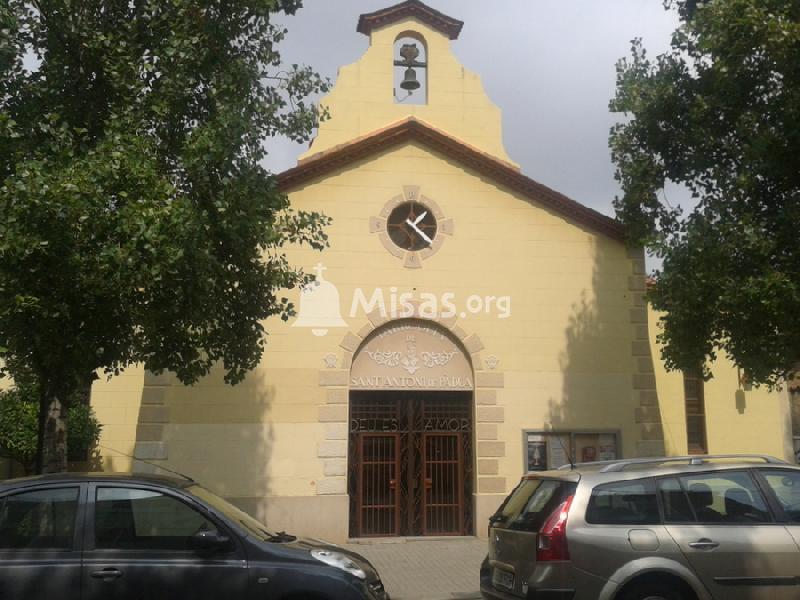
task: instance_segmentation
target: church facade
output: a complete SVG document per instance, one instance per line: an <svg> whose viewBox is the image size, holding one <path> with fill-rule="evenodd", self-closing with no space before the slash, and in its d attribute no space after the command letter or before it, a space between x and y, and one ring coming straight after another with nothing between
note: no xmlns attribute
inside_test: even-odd
<svg viewBox="0 0 800 600"><path fill-rule="evenodd" d="M487 97L478 77L459 64L451 50L463 24L414 0L360 17L357 31L370 37L370 46L358 61L341 69L334 89L323 101L330 114L310 149L278 179L295 209L322 212L332 218L327 251L289 250L289 261L317 274L316 284L291 296L299 310L294 322L268 321L269 340L261 365L236 387L226 386L216 371L193 387L184 387L171 377L136 369L94 387L92 404L104 427L100 453L102 469L142 471L159 464L188 475L277 528L341 541L358 537L485 535L487 520L523 473L578 462L693 452L760 452L792 457L788 393L745 389L733 365L718 364L711 383L664 371L658 359L656 316L646 307L644 251L626 247L620 224L525 176L503 147L500 109Z"/></svg>

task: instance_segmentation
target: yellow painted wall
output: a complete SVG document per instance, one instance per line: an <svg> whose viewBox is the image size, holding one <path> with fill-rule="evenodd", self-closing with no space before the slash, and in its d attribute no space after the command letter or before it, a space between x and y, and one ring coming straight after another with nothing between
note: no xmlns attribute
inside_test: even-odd
<svg viewBox="0 0 800 600"><path fill-rule="evenodd" d="M110 379L102 375L93 385L91 402L97 418L102 425L99 453L101 460L95 467L110 471L121 472L135 470L130 457L133 456L139 410L141 404L144 370L142 366L135 366Z"/></svg>
<svg viewBox="0 0 800 600"><path fill-rule="evenodd" d="M770 391L763 387L755 387L747 392L739 383L739 375L735 364L723 355L710 367L714 377L704 384L708 452L714 454L739 453L762 453L793 461L793 453L791 443L791 419L788 396L785 390ZM667 372L660 358L661 348L655 337L660 333L659 314L649 309L649 327L651 338L651 346L655 359L656 377L667 451L673 455L687 455L687 442L685 404L682 372Z"/></svg>
<svg viewBox="0 0 800 600"><path fill-rule="evenodd" d="M522 429L551 427L623 429L623 448L630 454L635 453L634 404L631 390L633 329L628 319L633 300L627 286L632 267L623 244L585 230L464 170L461 166L412 144L365 162L291 194L292 205L301 210L322 210L333 218L330 249L322 255L305 251L293 252L292 260L309 268L321 259L328 268L324 277L337 285L344 299L350 300L357 285L367 290L396 287L399 292L454 292L459 299L469 296L512 296L512 316L504 320L483 314L458 321L467 332L478 334L486 347L482 354L498 356L507 382L500 395L506 416L499 435L507 444L506 457L501 460L501 473L511 485L522 472ZM420 185L422 193L434 199L455 223L455 235L419 270L407 269L381 245L376 235L368 233L368 217L378 214L385 203L401 191L404 184ZM280 357L267 353L266 362L273 360L297 364L299 357L284 352L301 342L313 368L322 366L321 358L335 347L328 338L298 337L292 329L280 326L272 328L271 347ZM364 319L349 320L357 328Z"/></svg>

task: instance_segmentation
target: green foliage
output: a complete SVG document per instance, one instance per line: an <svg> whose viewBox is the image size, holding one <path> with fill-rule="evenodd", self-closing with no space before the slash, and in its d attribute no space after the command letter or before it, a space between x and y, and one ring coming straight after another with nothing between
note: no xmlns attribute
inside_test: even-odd
<svg viewBox="0 0 800 600"><path fill-rule="evenodd" d="M0 455L20 463L27 474L33 471L37 448L38 416L38 401L31 401L19 389L14 388L0 393Z"/></svg>
<svg viewBox="0 0 800 600"><path fill-rule="evenodd" d="M0 7L0 305L0 347L7 356L32 370L48 394L67 397L99 369L111 374L140 361L156 372L168 369L189 385L221 363L227 382L238 383L260 360L266 336L262 322L273 314L287 320L294 308L280 294L309 278L284 255L286 244L307 244L318 250L327 246L324 215L292 211L272 175L261 166L270 136L283 135L299 141L308 140L319 115L306 96L327 90L327 83L305 66L282 66L277 46L287 32L270 21L274 12L293 13L301 4L295 0L134 0L126 3L103 0L9 0ZM26 52L38 58L38 70L26 70L22 60Z"/></svg>
<svg viewBox="0 0 800 600"><path fill-rule="evenodd" d="M22 466L26 473L34 472L37 446L39 396L37 388L19 386L0 392L0 456L16 461ZM102 427L97 420L91 407L80 403L76 403L68 409L68 446L71 458L75 460L86 460L87 452L96 446L99 440Z"/></svg>
<svg viewBox="0 0 800 600"><path fill-rule="evenodd" d="M721 349L744 369L751 381L772 385L780 383L800 356L800 246L797 242L800 222L800 0L709 0L705 2L666 1L677 7L683 23L673 36L670 51L651 60L638 40L633 43L632 56L618 63L617 92L610 108L630 118L611 130L610 146L624 194L614 202L618 216L627 227L633 243L646 245L664 261L650 296L655 309L663 311L664 360L669 368L688 370L705 363L705 376L711 376L708 365ZM689 188L697 206L687 212L670 205L662 190L669 181Z"/></svg>
<svg viewBox="0 0 800 600"><path fill-rule="evenodd" d="M70 460L83 461L87 460L87 452L96 447L103 427L96 418L92 408L86 404L74 403L68 408L68 455Z"/></svg>

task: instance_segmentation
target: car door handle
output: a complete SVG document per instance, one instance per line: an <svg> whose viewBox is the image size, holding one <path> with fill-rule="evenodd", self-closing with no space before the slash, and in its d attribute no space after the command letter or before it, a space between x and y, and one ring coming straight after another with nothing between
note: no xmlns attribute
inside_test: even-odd
<svg viewBox="0 0 800 600"><path fill-rule="evenodd" d="M701 550L712 550L720 546L720 544L711 540L706 538L701 539L694 542L687 543L690 548Z"/></svg>
<svg viewBox="0 0 800 600"><path fill-rule="evenodd" d="M97 579L101 579L104 581L109 582L115 579L122 577L123 573L119 570L115 568L106 568L96 571L90 572L90 577Z"/></svg>

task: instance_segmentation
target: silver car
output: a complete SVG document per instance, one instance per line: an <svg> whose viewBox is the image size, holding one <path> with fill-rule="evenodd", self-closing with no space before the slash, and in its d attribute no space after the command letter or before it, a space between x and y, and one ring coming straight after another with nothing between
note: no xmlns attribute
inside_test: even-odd
<svg viewBox="0 0 800 600"><path fill-rule="evenodd" d="M525 476L490 520L489 553L481 569L481 592L487 600L722 600L800 600L800 469L768 456L728 455L648 459L581 464Z"/></svg>

